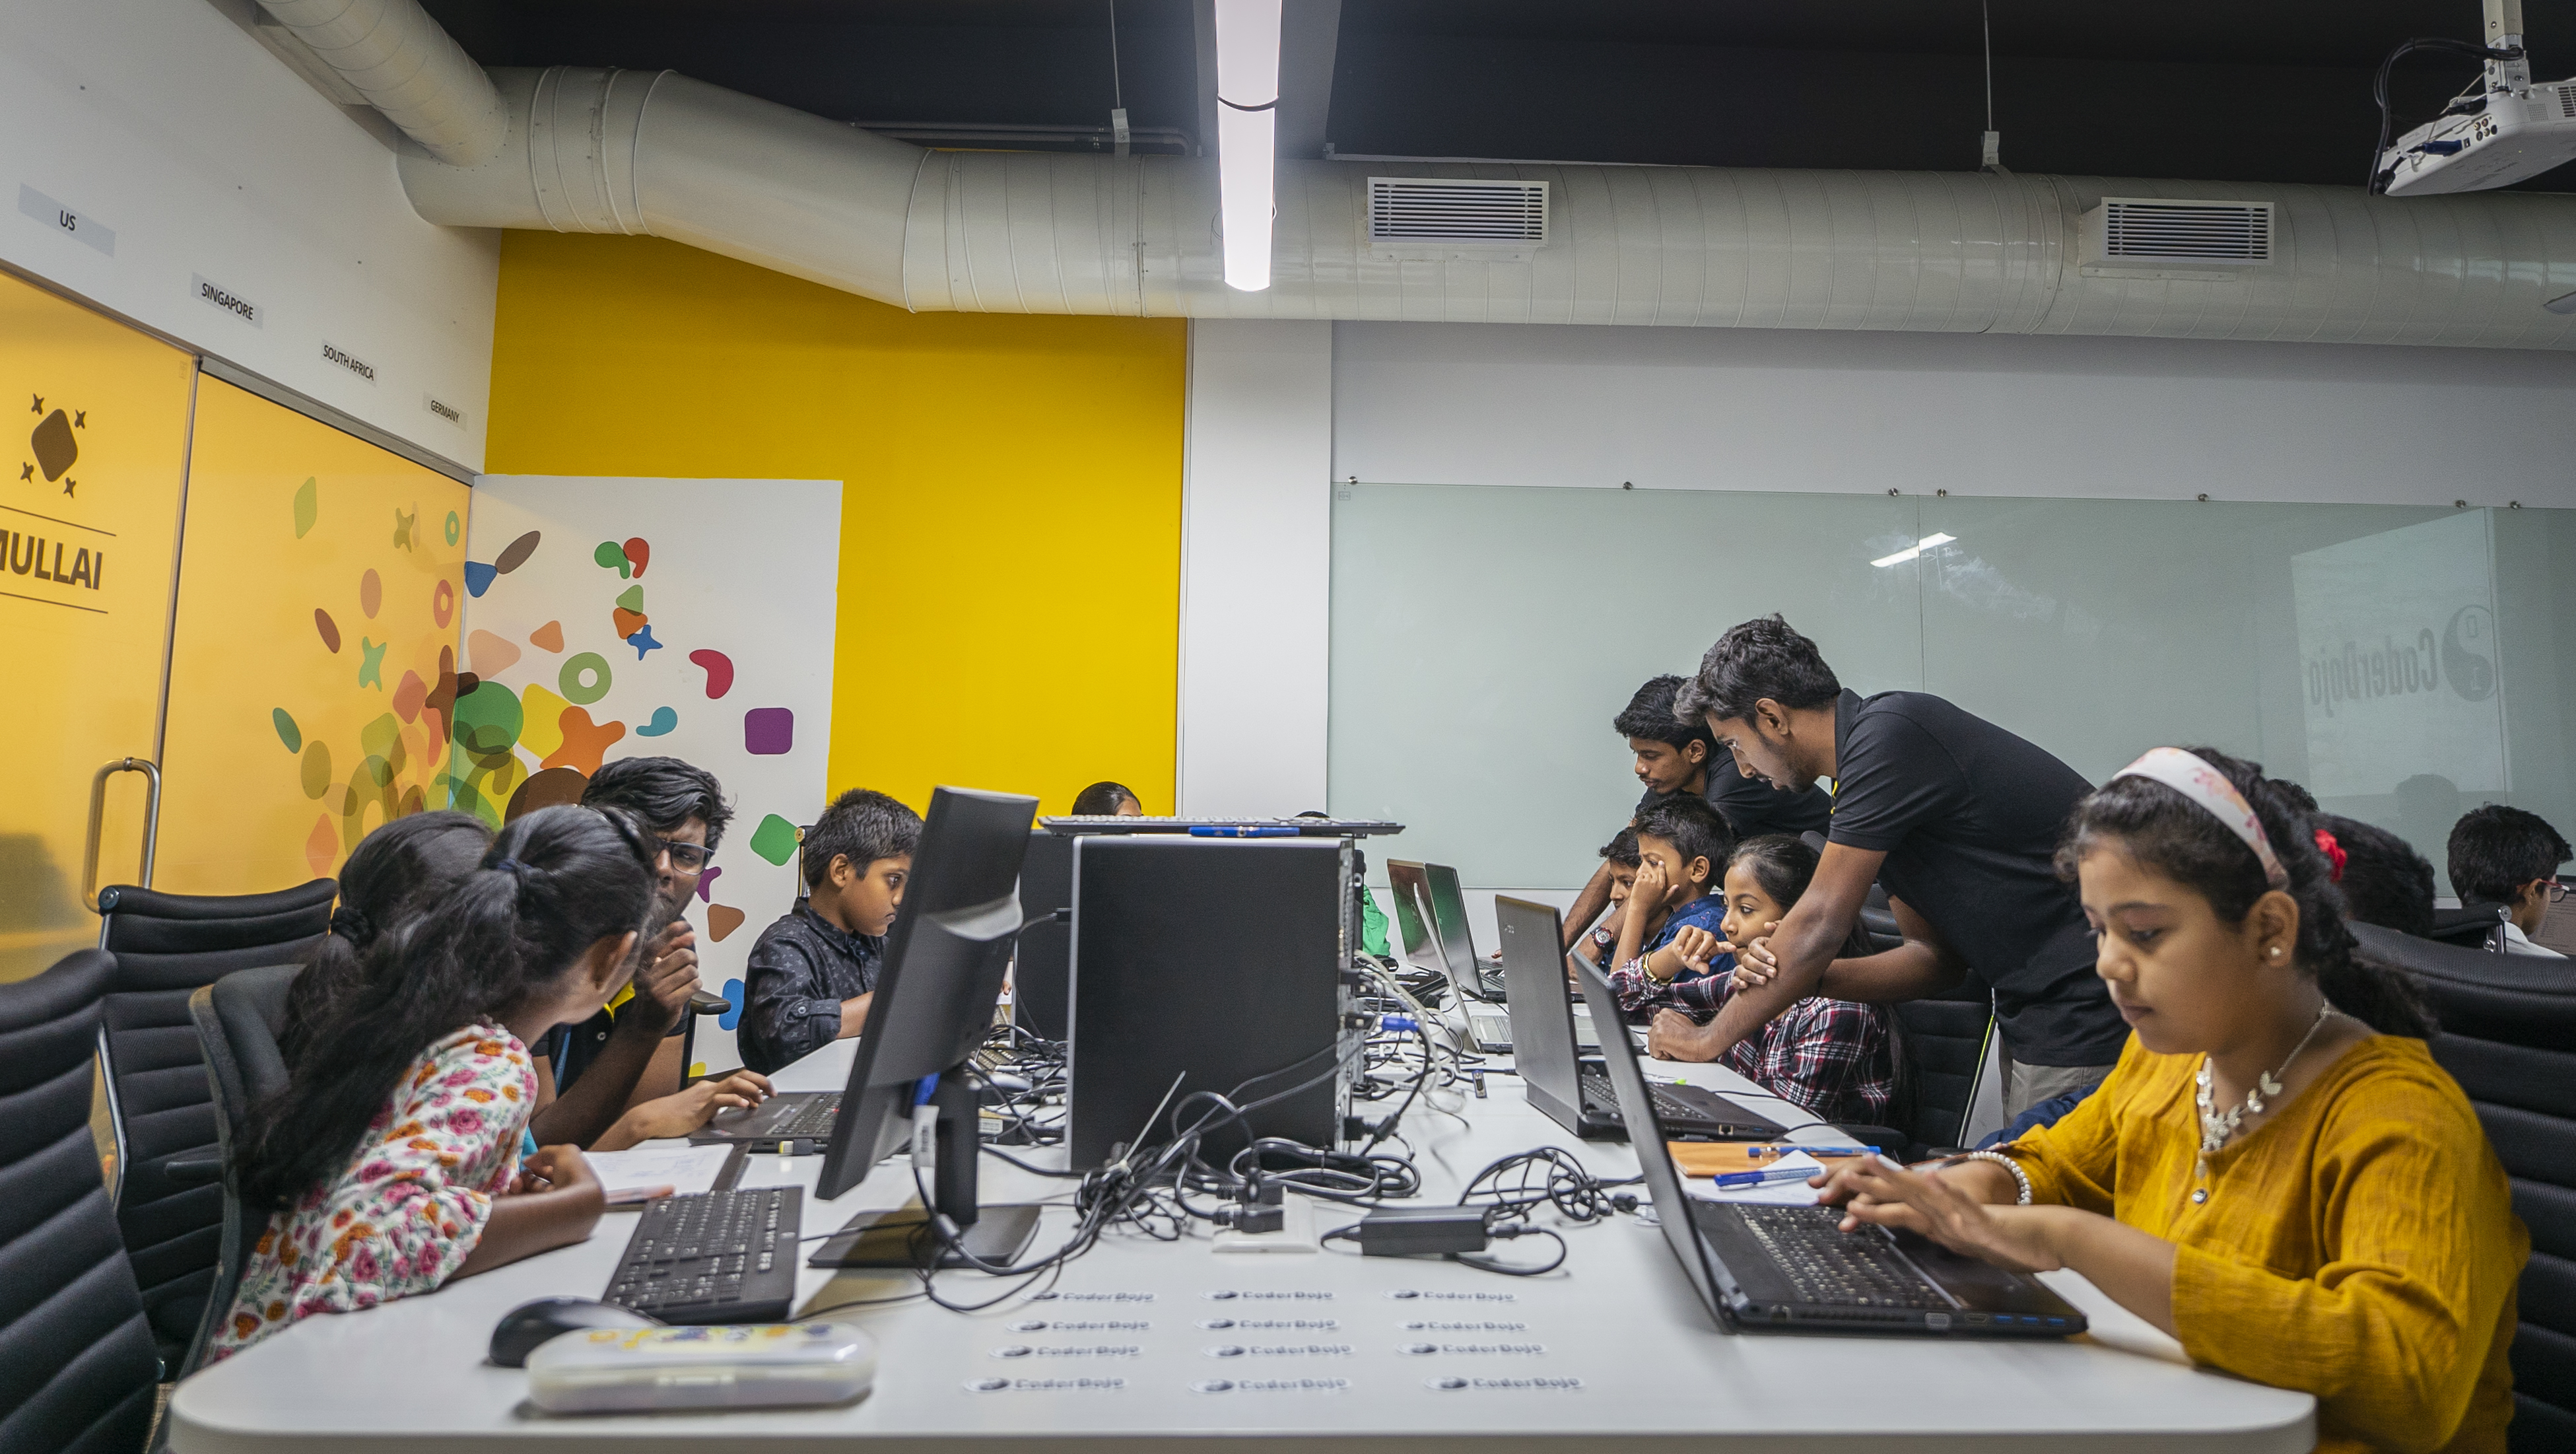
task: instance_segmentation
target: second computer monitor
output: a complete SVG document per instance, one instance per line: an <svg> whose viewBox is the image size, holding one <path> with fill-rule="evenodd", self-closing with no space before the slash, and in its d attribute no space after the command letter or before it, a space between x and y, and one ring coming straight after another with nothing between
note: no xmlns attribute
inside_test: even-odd
<svg viewBox="0 0 2576 1454"><path fill-rule="evenodd" d="M1016 888L1038 802L1035 798L944 787L935 789L899 911L886 939L885 957L820 1174L818 1196L830 1200L854 1186L905 1138L919 1082L962 1064L988 1033L1022 915Z"/></svg>

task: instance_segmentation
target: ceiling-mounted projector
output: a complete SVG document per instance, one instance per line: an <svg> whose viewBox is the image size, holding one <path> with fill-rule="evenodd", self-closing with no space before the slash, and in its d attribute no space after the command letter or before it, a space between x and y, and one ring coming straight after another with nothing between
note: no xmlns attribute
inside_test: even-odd
<svg viewBox="0 0 2576 1454"><path fill-rule="evenodd" d="M2522 36L2521 0L2485 0L2485 43L2421 39L2404 42L2380 67L2376 91L2381 113L2380 148L2374 161L2369 190L2399 197L2489 189L2506 186L2576 159L2576 80L2533 85ZM2484 61L2482 77L2450 102L2440 116L2389 143L2388 76L2396 59L2418 50L2462 54Z"/></svg>

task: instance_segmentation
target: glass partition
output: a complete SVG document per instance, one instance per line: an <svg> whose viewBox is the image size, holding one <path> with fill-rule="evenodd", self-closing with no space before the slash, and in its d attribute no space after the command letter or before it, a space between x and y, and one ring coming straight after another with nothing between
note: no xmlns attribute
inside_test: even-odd
<svg viewBox="0 0 2576 1454"><path fill-rule="evenodd" d="M1580 882L1636 798L1610 718L1648 675L1687 671L1726 625L1775 609L1818 641L1847 684L1859 690L1920 689L1942 695L2051 749L2095 782L2153 744L2207 744L2259 758L2273 774L2306 783L2326 808L2402 833L2442 871L2449 824L2479 802L2509 802L2576 829L2576 789L2566 765L2576 632L2559 629L2561 581L2576 582L2576 511L1390 485L1336 486L1330 786L1333 811L1407 821L1400 856L1455 862L1476 887L1560 887Z"/></svg>

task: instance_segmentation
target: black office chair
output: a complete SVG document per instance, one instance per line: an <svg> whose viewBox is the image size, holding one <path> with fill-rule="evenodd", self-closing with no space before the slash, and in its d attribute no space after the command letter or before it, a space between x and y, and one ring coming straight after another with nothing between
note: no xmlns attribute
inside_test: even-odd
<svg viewBox="0 0 2576 1454"><path fill-rule="evenodd" d="M2505 952L2501 928L2507 913L2501 904L2464 904L2454 909L2435 909L2429 938L2449 945L2498 953Z"/></svg>
<svg viewBox="0 0 2576 1454"><path fill-rule="evenodd" d="M117 966L109 955L83 949L32 979L0 985L0 1449L15 1454L126 1454L141 1447L152 1420L159 1363L136 1282L122 1246L89 1125L97 1026Z"/></svg>
<svg viewBox="0 0 2576 1454"><path fill-rule="evenodd" d="M2367 953L2409 971L2442 1024L2430 1051L2467 1093L2512 1184L2514 1209L2529 1230L2533 1250L2519 1286L2519 1325L2512 1350L2516 1409L2508 1440L2514 1454L2576 1449L2576 961L2496 954L2421 940L2375 926L2352 926Z"/></svg>
<svg viewBox="0 0 2576 1454"><path fill-rule="evenodd" d="M213 1103L221 1164L228 1170L234 1163L250 1105L284 1088L289 1076L278 1045L290 989L303 966L290 964L239 970L191 993L187 1006L204 1054ZM176 1376L183 1378L203 1366L207 1349L229 1311L249 1257L268 1219L245 1214L228 1183L222 1189L222 1220L217 1262L194 1338Z"/></svg>
<svg viewBox="0 0 2576 1454"><path fill-rule="evenodd" d="M117 965L102 1012L110 1107L118 1148L117 1216L165 1367L179 1368L197 1329L219 1257L223 1217L218 1136L201 1043L187 1007L190 993L236 970L297 960L326 929L337 885L327 878L272 894L212 897L181 896L124 886L101 890L102 943Z"/></svg>

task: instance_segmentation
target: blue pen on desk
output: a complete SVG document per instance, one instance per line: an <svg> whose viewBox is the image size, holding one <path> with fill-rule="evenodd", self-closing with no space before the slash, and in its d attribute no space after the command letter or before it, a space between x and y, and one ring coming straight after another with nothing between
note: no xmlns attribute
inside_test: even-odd
<svg viewBox="0 0 2576 1454"><path fill-rule="evenodd" d="M1299 836L1300 829L1286 825L1202 825L1190 827L1190 836L1201 837L1266 838Z"/></svg>
<svg viewBox="0 0 2576 1454"><path fill-rule="evenodd" d="M1748 1147L1745 1153L1748 1158L1759 1160L1802 1153L1818 1158L1852 1157L1878 1154L1882 1148L1875 1146L1813 1146L1793 1145L1757 1146Z"/></svg>
<svg viewBox="0 0 2576 1454"><path fill-rule="evenodd" d="M1816 1168L1794 1168L1776 1167L1763 1170L1720 1174L1713 1178L1713 1184L1720 1190L1745 1189L1804 1180L1822 1173Z"/></svg>

